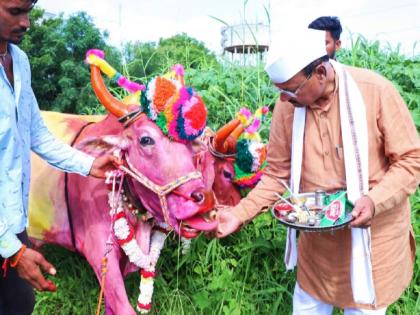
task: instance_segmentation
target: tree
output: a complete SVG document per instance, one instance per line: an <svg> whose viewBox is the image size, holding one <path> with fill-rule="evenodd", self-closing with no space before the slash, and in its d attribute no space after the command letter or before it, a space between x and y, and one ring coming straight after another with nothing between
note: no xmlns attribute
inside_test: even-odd
<svg viewBox="0 0 420 315"><path fill-rule="evenodd" d="M202 42L190 37L187 34L184 33L176 35L167 39L160 39L158 47L158 55L164 56L168 65L179 63L183 64L187 68L196 69L202 65L216 65L217 61L215 55L208 50Z"/></svg>
<svg viewBox="0 0 420 315"><path fill-rule="evenodd" d="M150 42L143 43L139 42L131 43L127 44L124 48L124 52L127 62L127 71L130 76L144 80L150 79L154 75L166 72L173 65L178 63L183 64L186 69L198 69L203 66L210 67L218 67L218 62L215 55L207 49L203 43L183 33L166 39L160 39L158 43Z"/></svg>
<svg viewBox="0 0 420 315"><path fill-rule="evenodd" d="M104 50L109 61L117 67L121 64L117 51L106 44L107 33L102 33L93 23L91 18L84 12L77 13L64 20L62 15L52 18L43 18L44 10L36 8L30 13L31 27L20 46L29 55L32 71L32 85L41 109L72 113L89 112L89 108L96 107L97 101L89 82L90 78L89 69L84 63L85 53L89 48L98 48Z"/></svg>

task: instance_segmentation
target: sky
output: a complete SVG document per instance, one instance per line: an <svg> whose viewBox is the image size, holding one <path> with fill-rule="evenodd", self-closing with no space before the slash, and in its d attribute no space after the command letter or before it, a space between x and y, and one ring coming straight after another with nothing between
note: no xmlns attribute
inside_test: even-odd
<svg viewBox="0 0 420 315"><path fill-rule="evenodd" d="M400 42L402 52L410 56L420 55L420 0L354 0L350 1L330 0L171 0L74 0L68 1L46 0L38 0L37 5L50 13L56 14L63 13L65 17L78 11L85 11L92 17L96 26L103 30L107 30L110 35L110 44L118 47L123 43L129 41L157 41L161 38L166 38L182 32L205 43L208 48L217 53L221 53L221 28L226 24L233 25L241 23L244 19L249 23L261 22L270 25L271 35L283 32L292 32L296 25L306 25L319 16L324 15L334 15L339 16L343 27L342 40L344 47L349 47L351 42L351 34L359 33L371 40L379 40L384 43L388 42L394 47ZM415 41L419 43L414 47Z"/></svg>

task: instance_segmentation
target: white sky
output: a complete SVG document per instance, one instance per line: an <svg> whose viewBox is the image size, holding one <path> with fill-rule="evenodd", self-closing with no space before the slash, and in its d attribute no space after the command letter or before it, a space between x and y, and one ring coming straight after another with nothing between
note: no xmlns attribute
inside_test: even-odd
<svg viewBox="0 0 420 315"><path fill-rule="evenodd" d="M420 0L353 0L349 1L331 0L248 0L244 11L244 0L71 0L67 1L47 0L38 0L37 6L41 7L48 12L57 14L62 12L66 15L79 11L85 11L92 16L97 27L110 31L110 43L118 47L119 43L129 41L156 41L183 32L194 38L204 42L206 46L217 53L221 52L220 33L223 24L210 16L213 16L230 24L235 24L241 22L244 16L249 23L258 22L268 23L264 7L270 11L271 27L273 32L280 30L293 32L293 26L301 23L308 24L317 17L323 15L335 15L340 17L344 30L342 36L343 46L349 46L349 33L360 33L369 39L378 39L382 41L389 41L394 47L398 42L402 44L402 51L409 55L420 54L420 42L413 51L413 44L420 39Z"/></svg>

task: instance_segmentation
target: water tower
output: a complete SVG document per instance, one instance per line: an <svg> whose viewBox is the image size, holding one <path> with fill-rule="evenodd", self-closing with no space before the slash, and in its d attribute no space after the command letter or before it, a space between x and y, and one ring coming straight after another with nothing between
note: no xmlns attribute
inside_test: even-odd
<svg viewBox="0 0 420 315"><path fill-rule="evenodd" d="M258 60L263 60L267 51L268 51L270 39L270 30L269 26L262 23L251 24L245 23L235 25L222 27L221 34L222 36L221 43L223 50L223 55L230 55L231 60L235 62L239 62L245 65L255 65Z"/></svg>

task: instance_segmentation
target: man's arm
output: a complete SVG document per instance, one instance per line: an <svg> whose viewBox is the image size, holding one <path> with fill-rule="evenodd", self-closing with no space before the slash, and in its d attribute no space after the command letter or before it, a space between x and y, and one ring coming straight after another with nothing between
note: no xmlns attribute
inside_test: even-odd
<svg viewBox="0 0 420 315"><path fill-rule="evenodd" d="M21 242L16 235L10 229L8 224L6 220L2 214L0 214L0 253L1 257L6 258L8 258L12 256L19 251L19 250L22 246ZM1 210L1 213L4 213L4 210Z"/></svg>
<svg viewBox="0 0 420 315"><path fill-rule="evenodd" d="M41 291L47 290L51 291L55 291L55 286L52 282L45 279L41 272L40 268L53 275L55 274L55 268L39 253L34 250L25 247L15 234L11 231L7 222L3 215L0 215L0 255L5 259L9 259L8 265L7 267L14 266L16 269L20 277L28 281L32 286ZM4 213L5 209L1 209L0 213Z"/></svg>
<svg viewBox="0 0 420 315"><path fill-rule="evenodd" d="M95 158L85 153L75 149L55 138L49 131L43 122L35 96L31 90L32 95L31 116L31 124L30 128L31 136L31 149L49 163L55 167L64 171L78 173L85 176L89 175L93 162Z"/></svg>
<svg viewBox="0 0 420 315"><path fill-rule="evenodd" d="M417 189L420 179L420 142L418 134L409 111L401 96L390 82L383 90L381 94L380 114L378 121L378 126L382 132L384 140L385 158L389 159L389 168L380 182L368 193L368 197L372 200L375 208L375 215L393 208L399 204Z"/></svg>
<svg viewBox="0 0 420 315"><path fill-rule="evenodd" d="M267 156L267 166L261 180L253 190L234 207L220 210L218 215L219 223L217 237L224 237L237 230L240 226L271 206L277 199L275 193L282 193L285 189L280 183L279 179L289 180L290 174L290 164L291 160L290 156L291 142L291 121L293 121L293 110L288 109L284 106L292 106L288 104L277 102L274 109L270 128L270 132Z"/></svg>

